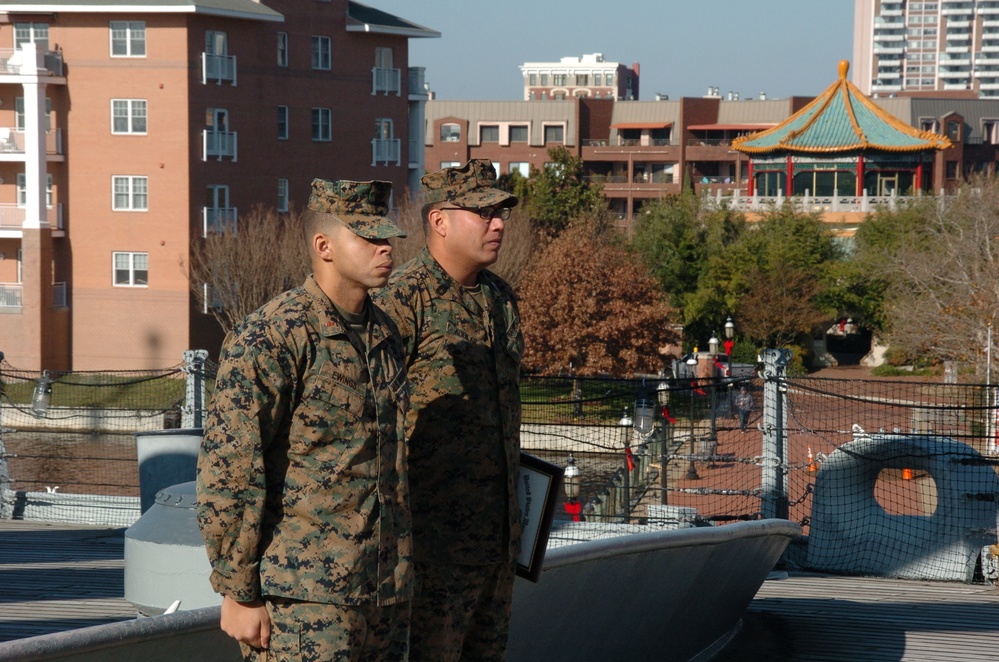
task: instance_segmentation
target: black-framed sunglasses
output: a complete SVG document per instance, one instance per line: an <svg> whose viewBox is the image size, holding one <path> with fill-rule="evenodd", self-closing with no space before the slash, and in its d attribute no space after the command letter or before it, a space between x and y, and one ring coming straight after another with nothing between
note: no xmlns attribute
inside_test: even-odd
<svg viewBox="0 0 999 662"><path fill-rule="evenodd" d="M486 207L482 208L460 207L442 207L441 210L458 210L469 211L477 214L482 219L486 221L490 221L496 217L504 221L509 220L511 213L511 208L507 207Z"/></svg>

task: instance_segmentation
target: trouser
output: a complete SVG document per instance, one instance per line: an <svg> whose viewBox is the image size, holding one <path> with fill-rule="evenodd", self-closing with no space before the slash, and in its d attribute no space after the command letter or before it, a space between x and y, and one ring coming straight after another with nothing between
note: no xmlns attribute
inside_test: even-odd
<svg viewBox="0 0 999 662"><path fill-rule="evenodd" d="M411 602L406 602L380 607L372 605L355 606L306 602L282 598L266 598L265 602L271 621L271 632L269 649L265 651L240 644L245 662L370 662L398 662L408 660L408 640Z"/></svg>
<svg viewBox="0 0 999 662"><path fill-rule="evenodd" d="M480 566L423 563L417 562L415 566L416 574L416 591L414 596L410 654L413 662L504 661L512 606L514 570L513 564L495 564Z"/></svg>

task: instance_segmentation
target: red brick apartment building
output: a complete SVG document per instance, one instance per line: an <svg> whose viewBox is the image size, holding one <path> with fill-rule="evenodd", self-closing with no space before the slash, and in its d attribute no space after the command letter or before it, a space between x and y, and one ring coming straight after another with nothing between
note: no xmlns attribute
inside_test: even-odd
<svg viewBox="0 0 999 662"><path fill-rule="evenodd" d="M218 348L219 329L191 292L186 271L191 243L208 233L238 229L240 213L262 203L283 210L302 208L314 177L390 180L398 192L418 182L423 170L424 89L422 69L408 67L408 39L440 36L438 32L349 0L151 0L137 4L112 0L11 0L0 5L0 349L13 366L24 369L79 370L152 368L179 363L185 349Z"/></svg>
<svg viewBox="0 0 999 662"><path fill-rule="evenodd" d="M427 104L426 161L428 170L462 162L470 158L490 158L501 174L517 171L527 177L531 167L543 169L552 146L563 146L583 161L586 174L601 186L610 205L626 227L646 202L680 192L685 177L695 192L729 197L730 202L744 199L750 192L748 157L732 148L733 139L778 125L811 102L812 97L726 99L716 94L703 97L689 97L673 100L639 101L587 98L506 102L432 100ZM918 129L947 135L953 146L934 155L933 179L925 183L926 192L952 188L972 171L994 173L999 159L999 100L933 96L900 96L874 99L887 113ZM860 223L866 214L855 212L829 214L829 222ZM886 196L889 192L871 190L869 196ZM812 196L831 197L823 191L812 190ZM757 181L759 194L767 195Z"/></svg>

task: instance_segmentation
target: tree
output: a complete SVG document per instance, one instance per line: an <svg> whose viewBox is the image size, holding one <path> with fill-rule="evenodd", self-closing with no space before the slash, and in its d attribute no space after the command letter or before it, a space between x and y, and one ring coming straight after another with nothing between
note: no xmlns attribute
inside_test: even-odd
<svg viewBox="0 0 999 662"><path fill-rule="evenodd" d="M743 235L747 226L743 215L724 209L708 208L695 194L683 193L656 201L646 206L636 222L632 245L656 279L674 307L681 311L686 334L691 338L705 337L722 324L726 316L735 309L736 299L728 295L722 272L729 256L729 247ZM703 280L707 274L714 274L711 287Z"/></svg>
<svg viewBox="0 0 999 662"><path fill-rule="evenodd" d="M603 206L602 188L587 181L582 159L574 156L564 147L558 146L548 150L549 162L543 170L532 169L527 185L526 209L536 230L545 235L557 236L575 219L591 216L593 212Z"/></svg>
<svg viewBox="0 0 999 662"><path fill-rule="evenodd" d="M193 238L190 255L189 282L193 292L225 331L231 330L239 321L278 294L302 283L311 269L299 214L279 214L273 208L258 206L239 218L237 228L230 231L212 233L203 239L199 237Z"/></svg>
<svg viewBox="0 0 999 662"><path fill-rule="evenodd" d="M579 374L588 375L604 372L624 376L638 371L655 372L662 368L664 358L661 351L666 344L679 342L678 334L671 322L674 313L652 277L631 252L609 232L591 220L575 222L537 254L518 289L526 346L525 367L547 374L563 373L572 363Z"/></svg>
<svg viewBox="0 0 999 662"><path fill-rule="evenodd" d="M995 325L999 309L999 179L976 178L960 189L957 195L943 203L923 205L901 217L885 215L880 221L895 235L882 246L882 259L876 274L886 279L886 338L893 351L908 359L973 361L983 367L989 328Z"/></svg>

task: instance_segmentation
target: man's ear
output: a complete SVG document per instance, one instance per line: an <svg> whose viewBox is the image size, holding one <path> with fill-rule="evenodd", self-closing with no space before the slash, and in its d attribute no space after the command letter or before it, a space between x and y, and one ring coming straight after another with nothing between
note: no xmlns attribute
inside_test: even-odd
<svg viewBox="0 0 999 662"><path fill-rule="evenodd" d="M444 238L447 233L447 222L442 210L438 209L431 209L427 215L429 232Z"/></svg>
<svg viewBox="0 0 999 662"><path fill-rule="evenodd" d="M331 260L334 251L332 237L324 232L318 232L312 236L310 244L313 253L319 258L325 261Z"/></svg>

